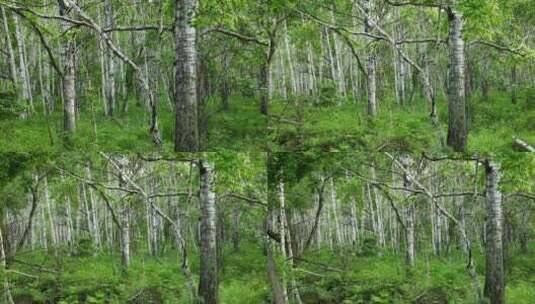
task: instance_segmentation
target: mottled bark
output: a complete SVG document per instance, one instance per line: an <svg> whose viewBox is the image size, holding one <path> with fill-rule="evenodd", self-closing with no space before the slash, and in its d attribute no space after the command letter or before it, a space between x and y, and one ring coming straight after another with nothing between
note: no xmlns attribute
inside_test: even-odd
<svg viewBox="0 0 535 304"><path fill-rule="evenodd" d="M449 112L448 129L447 144L458 152L462 152L466 151L467 139L466 99L465 94L465 66L464 41L462 37L463 22L463 17L461 13L453 10L448 10L449 22L449 34L448 38L449 60L449 69L448 102Z"/></svg>
<svg viewBox="0 0 535 304"><path fill-rule="evenodd" d="M64 116L63 126L66 133L74 133L76 126L76 107L75 76L75 42L71 32L67 32L71 29L70 22L62 21L61 26L63 33L66 33L62 45L62 58L63 72L62 83L64 104L63 108ZM59 4L59 12L60 16L68 17L68 10L69 6L62 0L58 0Z"/></svg>
<svg viewBox="0 0 535 304"><path fill-rule="evenodd" d="M200 272L199 295L204 301L205 304L215 304L219 303L218 288L217 249L217 232L216 227L217 217L214 188L214 167L203 159L200 163L201 186L200 193L201 212L200 233Z"/></svg>
<svg viewBox="0 0 535 304"><path fill-rule="evenodd" d="M175 50L176 61L175 82L175 109L176 113L175 130L175 151L180 152L193 152L199 150L198 105L197 94L197 60L196 29L192 23L196 15L197 5L197 0L176 0L174 33L176 49Z"/></svg>
<svg viewBox="0 0 535 304"><path fill-rule="evenodd" d="M485 290L485 296L490 299L490 304L501 304L506 303L504 299L505 295L503 243L502 237L503 229L502 195L499 186L500 178L501 174L499 165L491 160L485 160L486 182L486 191L485 189L487 215L486 220L486 259Z"/></svg>

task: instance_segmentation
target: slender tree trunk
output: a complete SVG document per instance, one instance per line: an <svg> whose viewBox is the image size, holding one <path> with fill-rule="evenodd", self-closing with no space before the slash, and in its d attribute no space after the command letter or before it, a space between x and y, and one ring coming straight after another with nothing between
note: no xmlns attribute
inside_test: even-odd
<svg viewBox="0 0 535 304"><path fill-rule="evenodd" d="M201 186L200 192L201 212L201 220L200 227L201 235L200 264L200 272L199 295L203 298L205 304L215 304L219 303L218 288L217 249L217 232L216 227L217 217L215 198L215 194L213 189L214 177L214 170L211 164L201 159L200 164Z"/></svg>
<svg viewBox="0 0 535 304"><path fill-rule="evenodd" d="M264 115L268 115L269 109L268 109L272 99L273 90L272 69L272 65L273 57L275 53L275 41L271 38L268 48L264 65L262 68L262 84L261 93L260 112Z"/></svg>
<svg viewBox="0 0 535 304"><path fill-rule="evenodd" d="M116 109L116 88L117 64L116 59L111 50L108 50L107 54L108 56L108 65L106 81L106 96L107 104L106 111L107 116L113 116ZM115 22L114 11L110 0L105 0L104 6L107 27L111 28L115 27ZM111 32L110 35L110 39L115 42L115 33Z"/></svg>
<svg viewBox="0 0 535 304"><path fill-rule="evenodd" d="M405 83L406 73L406 66L404 61L400 54L394 49L395 58L394 63L395 73L396 95L398 104L403 105L405 104L406 87ZM397 38L400 40L404 39L404 27L401 21L396 25L396 30ZM399 11L395 12L399 18Z"/></svg>
<svg viewBox="0 0 535 304"><path fill-rule="evenodd" d="M19 74L21 77L21 82L22 96L24 100L27 104L29 110L26 114L29 112L33 112L33 99L31 90L30 81L26 59L25 54L25 41L22 29L19 24L19 19L17 15L13 15L13 19L15 28L16 35L15 35L18 48L19 62Z"/></svg>
<svg viewBox="0 0 535 304"><path fill-rule="evenodd" d="M288 67L290 74L290 82L293 94L297 94L297 89L295 72L293 63L292 58L291 48L290 45L288 31L286 21L284 21L284 40L286 51L286 56L288 63Z"/></svg>
<svg viewBox="0 0 535 304"><path fill-rule="evenodd" d="M69 32L62 43L62 49L63 69L62 82L64 102L64 119L63 126L66 134L74 133L76 128L76 113L75 70L75 43L71 32ZM59 4L59 12L60 16L68 17L68 7L64 1L65 0L58 0ZM62 20L61 27L63 32L66 33L71 29L70 23Z"/></svg>
<svg viewBox="0 0 535 304"><path fill-rule="evenodd" d="M367 79L368 115L373 118L377 115L377 109L376 86L376 55L372 45L368 51L367 61L366 59ZM364 8L367 14L371 14L371 0L364 0ZM364 32L368 33L371 32L372 26L367 18L365 18Z"/></svg>
<svg viewBox="0 0 535 304"><path fill-rule="evenodd" d="M11 304L15 304L15 303L12 297L11 292L10 284L7 276L7 272L6 254L4 248L4 242L3 233L1 228L2 224L0 224L0 259L4 277L4 294L6 302L6 303Z"/></svg>
<svg viewBox="0 0 535 304"><path fill-rule="evenodd" d="M457 152L465 152L466 150L468 132L467 128L466 109L465 84L465 66L464 41L462 37L463 22L463 17L461 13L450 9L448 10L449 22L449 34L448 38L449 60L449 77L448 96L449 118L447 144Z"/></svg>
<svg viewBox="0 0 535 304"><path fill-rule="evenodd" d="M337 207L338 207L338 203L335 185L334 184L334 180L335 179L331 178L331 209L333 214L334 220L335 230L336 244L339 246L343 245L342 244L342 236L341 234L339 221Z"/></svg>
<svg viewBox="0 0 535 304"><path fill-rule="evenodd" d="M338 92L341 97L346 97L346 91L345 78L342 65L340 43L337 35L333 35L334 58L336 66ZM335 11L335 7L333 4L331 11L331 20L332 24L336 24Z"/></svg>
<svg viewBox="0 0 535 304"><path fill-rule="evenodd" d="M408 206L406 208L405 233L406 239L406 264L410 267L414 266L415 258L415 207L414 203L410 197L411 195L410 191L405 191L404 194L405 198L408 202ZM411 155L405 154L400 158L400 162L407 171L405 172L412 172L411 166L413 162ZM403 177L403 184L405 188L412 188L412 177L405 173Z"/></svg>
<svg viewBox="0 0 535 304"><path fill-rule="evenodd" d="M44 191L45 201L47 209L50 231L52 244L55 247L58 243L56 230L55 223L52 211L51 201L49 193L49 190L47 178L45 176L44 183Z"/></svg>
<svg viewBox="0 0 535 304"><path fill-rule="evenodd" d="M196 16L197 4L197 0L176 0L175 5L175 23L174 27L176 48L175 52L177 67L176 65L175 84L175 109L176 113L175 130L175 152L192 152L200 150L198 118L197 75L197 58L196 29L192 23Z"/></svg>
<svg viewBox="0 0 535 304"><path fill-rule="evenodd" d="M504 270L503 261L504 263L502 232L503 223L502 200L502 195L499 189L500 176L501 176L499 165L491 160L485 160L486 178L486 191L485 189L487 215L486 220L486 264L485 287L485 296L489 298L491 304L501 304L505 303L505 293Z"/></svg>
<svg viewBox="0 0 535 304"><path fill-rule="evenodd" d="M15 56L11 39L11 36L8 24L8 20L3 6L0 6L0 9L2 14L4 30L6 34L6 40L8 55L9 64L10 72L10 76L12 80L15 87L17 87L18 83L17 67L16 65Z"/></svg>
<svg viewBox="0 0 535 304"><path fill-rule="evenodd" d="M128 201L123 201L121 205L120 216L120 235L121 257L121 262L123 267L123 271L126 271L130 265L131 261L131 251L130 228L130 212L131 214L130 206ZM126 179L127 177L123 174L123 170L126 170L128 165L128 159L125 157L118 159L117 163L119 164L120 168L118 183L119 187L124 187L126 183Z"/></svg>

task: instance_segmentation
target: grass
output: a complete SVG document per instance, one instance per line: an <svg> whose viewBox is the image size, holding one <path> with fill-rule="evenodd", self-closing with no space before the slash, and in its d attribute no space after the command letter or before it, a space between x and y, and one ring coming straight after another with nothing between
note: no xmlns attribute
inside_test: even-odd
<svg viewBox="0 0 535 304"><path fill-rule="evenodd" d="M417 258L415 266L409 271L404 267L404 257L386 253L384 256L360 256L346 252L342 257L333 255L331 251L323 250L306 256L306 260L325 263L332 269L338 269L342 272L337 272L332 270L324 271L318 265L303 263L299 267L306 269L305 275L301 275L300 281L303 287L301 291L306 303L465 303L469 304L474 303L475 294L471 284L471 280L466 270L466 260L460 253L454 252L442 257L437 257L430 254L421 253ZM512 256L506 284L506 303L531 303L535 295L533 268L534 250L535 246L527 256L516 252ZM475 256L478 269L478 279L482 289L484 285L484 257L480 252ZM307 275L307 273L317 273L314 275Z"/></svg>
<svg viewBox="0 0 535 304"><path fill-rule="evenodd" d="M88 107L83 109L78 121L76 132L67 146L63 144L62 135L62 114L58 111L54 112L47 118L42 114L42 110L38 107L35 114L26 120L15 117L0 119L0 127L3 133L0 139L0 151L19 152L35 151L46 152L58 152L66 149L92 151L102 150L107 151L152 151L156 149L149 136L148 129L149 116L144 107L137 105L131 100L128 113L118 113L113 119L103 116L103 110L99 107L94 111ZM231 108L228 112L220 111L218 100L208 100L206 106L206 113L210 113L207 120L208 127L205 136L201 141L203 151L214 151L227 149L232 150L261 151L265 145L264 132L266 128L267 120L259 114L257 103L254 99L235 97L231 102ZM159 125L164 144L163 151L173 151L174 121L174 111L163 105L159 110ZM41 103L36 100L36 106ZM94 102L99 105L98 101Z"/></svg>
<svg viewBox="0 0 535 304"><path fill-rule="evenodd" d="M69 256L67 252L62 252L57 259L52 252L46 253L41 251L17 256L18 262L14 268L21 272L35 277L14 273L9 275L13 287L13 293L16 303L182 303L191 303L186 282L180 268L180 260L176 252L171 251L156 257L148 256L142 251L132 257L132 262L126 274L121 271L120 256L115 254ZM263 273L265 262L259 247L251 244L243 244L238 255L230 248L225 249L223 259L223 267L220 274L220 298L222 304L247 303L260 303L267 299L269 292L266 277ZM193 249L190 253L191 266L195 282L198 282L198 255ZM46 271L39 272L36 268L28 265L37 265Z"/></svg>
<svg viewBox="0 0 535 304"><path fill-rule="evenodd" d="M452 252L440 258L422 251L418 256L415 265L409 272L404 265L404 257L387 252L381 257L369 251L366 255L358 254L351 248L345 248L335 254L327 249L309 252L303 258L314 263L302 262L292 270L288 261L278 260L279 269L289 283L293 277L297 282L304 304L327 303L473 303L475 298L470 279L465 269L466 259L458 252ZM133 258L132 264L125 276L121 271L119 254L67 256L65 251L56 259L52 253L36 252L18 255L17 260L36 265L55 272L39 272L33 267L18 263L14 269L38 277L38 279L15 273L9 274L16 303L46 303L51 301L65 303L191 303L187 292L186 283L179 266L179 258L176 252L170 251L156 257L149 256L141 249ZM258 243L242 243L240 251L236 252L230 247L225 248L221 264L219 292L222 304L269 303L271 293L266 273L266 259ZM535 294L535 248L532 244L529 254L512 252L506 278L506 295L507 303L529 304ZM474 252L480 286L484 287L484 256L479 252ZM198 282L198 253L190 249L191 266L195 281Z"/></svg>
<svg viewBox="0 0 535 304"><path fill-rule="evenodd" d="M373 121L367 119L365 102L348 101L339 106L335 105L321 107L313 106L307 98L299 97L289 101L277 100L272 105L272 118L269 128L270 148L275 151L298 151L303 150L336 151L362 150L367 151L383 150L440 151L449 150L441 145L447 133L447 101L439 97L437 105L441 127L437 129L432 124L429 117L429 106L423 99L416 99L410 104L403 106L398 105L389 97L381 99L377 118ZM495 92L489 101L483 101L477 94L470 99L471 117L469 132L468 150L472 152L508 151L512 150L512 139L514 135L530 143L535 144L535 107L526 90L516 104L511 104L509 96L502 92ZM303 106L300 112L297 105L301 102Z"/></svg>
<svg viewBox="0 0 535 304"><path fill-rule="evenodd" d="M404 106L397 105L390 97L380 99L378 117L372 121L367 118L365 102L348 101L339 106L313 106L311 100L316 97L295 97L287 101L275 100L271 105L269 123L267 118L259 114L257 98L233 96L229 111L221 111L218 99L208 98L205 105L206 130L202 139L202 150L209 151L229 150L240 151L350 151L402 150L440 152L449 151L441 145L447 133L447 103L444 97L438 98L440 128L435 128L430 121L428 104L420 98L416 98L410 103ZM468 148L470 152L486 152L511 151L513 136L535 145L535 107L528 89L519 95L518 104L511 104L508 94L503 92L494 92L486 102L476 94L470 100L469 106L471 115L469 133ZM128 113L120 113L112 119L104 116L99 101L94 101L98 106L94 111L87 105L82 110L76 133L68 148L75 150L154 151L155 147L148 134L148 112L132 100ZM13 118L0 120L3 135L0 139L0 150L15 152L40 151L61 151L65 149L61 136L62 116L58 110L47 119L38 108L37 113L28 119ZM159 113L164 152L173 150L174 122L173 109L162 103ZM304 104L301 108L296 104Z"/></svg>

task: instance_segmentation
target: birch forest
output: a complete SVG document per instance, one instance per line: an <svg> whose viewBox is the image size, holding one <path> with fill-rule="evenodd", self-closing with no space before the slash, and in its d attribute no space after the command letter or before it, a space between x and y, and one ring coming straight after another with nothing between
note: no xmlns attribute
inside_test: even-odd
<svg viewBox="0 0 535 304"><path fill-rule="evenodd" d="M450 304L535 304L535 0L0 0L0 304L163 303L196 304Z"/></svg>

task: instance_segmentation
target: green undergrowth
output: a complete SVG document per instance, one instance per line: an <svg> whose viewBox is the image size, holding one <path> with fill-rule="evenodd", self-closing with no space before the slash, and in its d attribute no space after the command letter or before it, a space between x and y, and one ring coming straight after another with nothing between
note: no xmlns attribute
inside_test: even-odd
<svg viewBox="0 0 535 304"><path fill-rule="evenodd" d="M66 141L62 133L63 116L58 109L48 116L44 115L40 105L41 101L36 98L36 112L27 119L21 119L18 115L4 116L0 120L0 128L2 132L0 139L0 150L14 152L40 151L47 152L56 152L68 149L72 150L139 151L152 151L157 150L149 134L149 115L144 106L137 105L135 100L130 100L128 112L117 112L113 118L105 117L100 100L94 100L96 110L88 105L82 106L75 134ZM258 103L254 98L249 98L234 97L230 102L231 106L228 111L221 111L218 100L208 100L206 104L206 115L203 119L207 122L207 128L201 141L202 149L206 151L225 150L223 149L235 150L258 151L263 150L266 141L264 136L267 120L259 114ZM163 141L163 151L173 151L175 118L173 110L166 104L160 104L159 115L159 127Z"/></svg>
<svg viewBox="0 0 535 304"><path fill-rule="evenodd" d="M474 303L475 295L471 280L466 270L466 258L457 251L449 252L439 258L430 252L419 252L414 267L410 270L405 266L403 256L386 252L381 256L377 255L375 249L356 252L349 247L336 252L328 250L312 251L300 258L296 267L292 268L288 260L277 258L279 272L290 286L290 282L295 281L304 304L337 303L391 303L410 304ZM191 303L186 280L182 274L179 257L176 251L168 251L155 257L148 256L144 250L139 250L133 257L132 264L127 273L123 273L120 266L120 256L103 254L96 256L81 254L70 256L61 251L58 259L53 252L36 251L32 254L20 254L11 268L21 273L9 273L15 303ZM221 304L270 303L271 292L266 272L266 259L260 245L253 243L243 243L239 251L226 247L220 260L219 288ZM510 252L506 267L506 303L531 304L535 294L535 246L531 245L530 253ZM483 289L485 268L484 255L477 251L474 254L479 285ZM196 249L190 248L190 263L194 281L198 282L199 261Z"/></svg>
<svg viewBox="0 0 535 304"><path fill-rule="evenodd" d="M230 101L230 108L226 111L220 110L219 100L209 100L208 105L208 124L207 137L204 141L207 149L212 151L224 149L240 151L264 151L267 144L266 132L267 124L267 118L259 113L259 106L257 101L253 98L248 98L236 96Z"/></svg>
<svg viewBox="0 0 535 304"><path fill-rule="evenodd" d="M53 252L39 252L19 255L13 267L20 273L10 273L9 277L11 282L13 296L16 303L137 303L192 303L186 280L181 271L181 261L175 250L155 257L148 256L145 252L139 252L133 256L131 265L126 273L122 271L119 254L112 255L102 254L96 256L86 255L69 256L63 251L55 258ZM267 301L269 291L265 275L261 272L265 270L262 253L258 247L245 243L237 254L230 248L226 248L221 262L220 285L220 293L221 303L260 303ZM198 256L193 247L190 253L191 270L196 284L198 281Z"/></svg>
<svg viewBox="0 0 535 304"><path fill-rule="evenodd" d="M444 97L438 98L437 104L440 127L434 127L429 116L429 106L422 98L416 98L411 102L403 106L397 105L391 97L380 99L377 117L372 121L367 118L367 105L365 101L346 101L339 106L332 103L323 106L313 105L314 98L304 97L296 97L288 101L276 100L272 106L269 128L270 148L275 151L304 151L308 150L327 151L342 151L359 150L370 151L383 150L436 151L447 152L448 148L443 147L447 133L447 121L448 117L447 102ZM518 137L531 144L535 144L535 102L530 99L528 90L520 95L517 104L512 104L507 93L495 92L487 102L477 95L472 96L470 100L470 113L468 149L473 152L511 151L513 137Z"/></svg>
<svg viewBox="0 0 535 304"><path fill-rule="evenodd" d="M437 257L431 254L418 254L415 265L410 271L405 267L403 257L386 254L382 256L364 256L349 252L335 253L325 250L305 256L305 260L313 262L301 262L295 271L296 275L301 286L300 291L305 304L322 303L463 303L469 304L474 303L475 295L471 280L466 269L466 260L461 254L454 252L442 257ZM506 298L508 303L529 303L534 299L535 289L534 262L535 256L533 248L530 255L515 253L507 270ZM477 252L476 259L479 285L483 288L484 284L484 256Z"/></svg>

